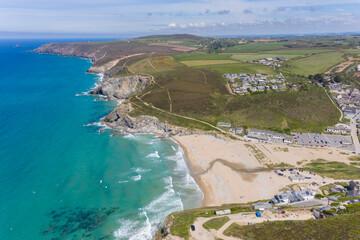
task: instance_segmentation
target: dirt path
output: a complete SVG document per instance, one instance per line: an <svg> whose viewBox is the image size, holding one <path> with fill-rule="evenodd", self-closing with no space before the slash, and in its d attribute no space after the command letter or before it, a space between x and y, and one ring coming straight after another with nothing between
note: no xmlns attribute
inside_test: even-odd
<svg viewBox="0 0 360 240"><path fill-rule="evenodd" d="M312 213L308 210L302 211L287 211L287 215L285 218L283 214L277 213L275 210L271 211L267 210L262 212L262 217L256 217L254 212L240 213L236 214L226 215L231 219L227 223L222 226L219 230L212 229L209 231L203 228L203 224L211 219L217 218L222 216L217 216L208 218L204 218L200 217L195 220L194 224L196 231L190 231L193 238L197 240L207 239L207 240L219 238L225 240L239 240L239 238L224 235L223 233L231 224L235 223L241 225L246 225L250 222L254 224L259 223L266 221L273 221L296 220L306 220L312 217Z"/></svg>
<svg viewBox="0 0 360 240"><path fill-rule="evenodd" d="M168 97L169 99L170 109L169 109L171 113L172 111L172 101L169 90L167 90Z"/></svg>
<svg viewBox="0 0 360 240"><path fill-rule="evenodd" d="M149 58L147 58L147 60L150 66L155 69L155 70L159 72L159 68L158 70L151 62Z"/></svg>
<svg viewBox="0 0 360 240"><path fill-rule="evenodd" d="M226 83L225 86L229 94L234 95L235 95L232 91L232 90L229 83Z"/></svg>
<svg viewBox="0 0 360 240"><path fill-rule="evenodd" d="M351 134L355 148L355 150L356 154L360 154L360 146L359 139L357 133L357 126L356 128L357 123L356 120L360 117L358 113L352 120L351 118Z"/></svg>
<svg viewBox="0 0 360 240"><path fill-rule="evenodd" d="M182 118L189 120L195 121L206 125L225 134L229 134L233 136L235 138L242 140L242 138L234 134L227 132L226 131L211 124L204 121L200 120L190 117L180 115L175 113L169 112L151 105L150 105L142 100L138 95L134 96L145 105L155 109L159 111L164 112L168 114Z"/></svg>
<svg viewBox="0 0 360 240"><path fill-rule="evenodd" d="M341 115L339 119L340 123L342 121L343 117L343 112L342 111L334 101L328 93L325 87L324 89L325 93L326 93L330 100L339 111L340 111Z"/></svg>

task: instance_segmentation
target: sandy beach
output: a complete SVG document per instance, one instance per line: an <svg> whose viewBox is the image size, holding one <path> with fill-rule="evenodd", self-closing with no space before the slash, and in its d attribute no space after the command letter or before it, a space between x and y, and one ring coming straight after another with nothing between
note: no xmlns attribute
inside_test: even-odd
<svg viewBox="0 0 360 240"><path fill-rule="evenodd" d="M294 184L289 178L279 176L272 171L267 170L267 164L274 164L287 163L297 167L311 160L319 158L329 160L349 163L348 157L351 156L334 149L325 149L291 146L283 144L268 144L256 142L248 142L236 140L225 140L207 135L187 135L172 137L183 149L191 169L192 175L204 193L203 206L208 206L221 205L227 203L237 203L254 201L262 199L269 199L287 185ZM333 181L330 179L311 175L311 179L305 180L305 183L309 184L313 182L321 183L325 181Z"/></svg>

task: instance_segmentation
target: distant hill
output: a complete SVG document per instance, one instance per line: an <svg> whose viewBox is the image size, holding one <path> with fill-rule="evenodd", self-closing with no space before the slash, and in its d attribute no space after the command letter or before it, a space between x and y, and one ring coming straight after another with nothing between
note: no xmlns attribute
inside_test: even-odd
<svg viewBox="0 0 360 240"><path fill-rule="evenodd" d="M137 38L138 39L151 39L166 38L176 40L189 39L196 40L200 40L205 38L203 37L202 37L190 34L171 34L169 35L153 35L145 36Z"/></svg>

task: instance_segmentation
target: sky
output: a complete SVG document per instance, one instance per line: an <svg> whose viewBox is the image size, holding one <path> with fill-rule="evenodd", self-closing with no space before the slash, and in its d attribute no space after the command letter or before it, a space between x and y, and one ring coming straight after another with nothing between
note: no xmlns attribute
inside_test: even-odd
<svg viewBox="0 0 360 240"><path fill-rule="evenodd" d="M22 33L53 34L69 34L80 35L85 34L97 36L137 35L160 34L188 33L206 36L235 35L265 35L288 34L334 33L349 32L360 32L360 0L192 0L59 0L0 0L0 33L18 34Z"/></svg>

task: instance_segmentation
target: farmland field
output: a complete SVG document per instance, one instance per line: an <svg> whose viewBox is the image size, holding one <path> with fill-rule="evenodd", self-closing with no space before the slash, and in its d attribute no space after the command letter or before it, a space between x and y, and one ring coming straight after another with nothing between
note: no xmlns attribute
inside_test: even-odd
<svg viewBox="0 0 360 240"><path fill-rule="evenodd" d="M257 60L265 58L281 57L289 59L297 57L302 55L289 54L291 55L281 54L277 54L258 53L254 54L235 54L230 58L237 60L244 60L248 61Z"/></svg>
<svg viewBox="0 0 360 240"><path fill-rule="evenodd" d="M294 49L289 49L289 50L269 51L256 53L240 54L235 54L231 57L232 59L241 60L249 60L247 61L262 59L262 58L277 57L281 57L289 59L305 55L321 53L334 51L335 50L327 49L300 49L292 50Z"/></svg>
<svg viewBox="0 0 360 240"><path fill-rule="evenodd" d="M231 60L231 54L207 54L203 53L199 54L196 53L192 54L188 54L174 55L173 58L178 61L183 61L200 60Z"/></svg>
<svg viewBox="0 0 360 240"><path fill-rule="evenodd" d="M255 43L250 43L239 45L232 47L229 48L224 51L226 53L253 53L267 51L282 49L286 49L287 48L283 45L286 43L278 42L274 42L266 43L262 42L259 42Z"/></svg>
<svg viewBox="0 0 360 240"><path fill-rule="evenodd" d="M324 72L333 66L345 60L342 56L343 54L339 52L327 52L329 53L324 53L318 54L303 58L289 61L286 63L290 66L294 67L290 67L284 68L284 70L298 74L305 75L320 73Z"/></svg>
<svg viewBox="0 0 360 240"><path fill-rule="evenodd" d="M190 67L199 66L215 65L226 64L230 64L239 63L239 61L233 60L192 60L188 61L182 61L180 62Z"/></svg>
<svg viewBox="0 0 360 240"><path fill-rule="evenodd" d="M269 67L261 64L253 63L236 63L232 64L226 64L216 65L206 66L207 69L213 70L218 72L223 75L223 74L228 73L238 73L242 72L249 73L273 74L277 74Z"/></svg>

